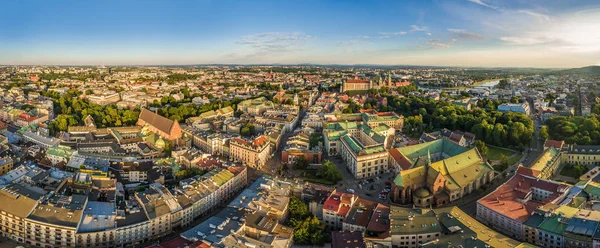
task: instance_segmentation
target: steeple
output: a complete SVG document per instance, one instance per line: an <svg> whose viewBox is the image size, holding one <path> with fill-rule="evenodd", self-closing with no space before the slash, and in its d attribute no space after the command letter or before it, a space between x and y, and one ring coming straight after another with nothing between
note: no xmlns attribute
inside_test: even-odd
<svg viewBox="0 0 600 248"><path fill-rule="evenodd" d="M431 158L430 151L428 148L427 155L427 167L430 167L431 163Z"/></svg>
<svg viewBox="0 0 600 248"><path fill-rule="evenodd" d="M392 87L392 82L391 71L388 75L388 87Z"/></svg>

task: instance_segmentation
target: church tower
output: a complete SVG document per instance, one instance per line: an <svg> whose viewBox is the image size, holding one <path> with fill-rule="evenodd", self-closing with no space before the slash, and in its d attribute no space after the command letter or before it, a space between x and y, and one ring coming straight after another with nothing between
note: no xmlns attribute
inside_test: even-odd
<svg viewBox="0 0 600 248"><path fill-rule="evenodd" d="M388 87L391 88L392 86L392 80L391 71L388 75Z"/></svg>

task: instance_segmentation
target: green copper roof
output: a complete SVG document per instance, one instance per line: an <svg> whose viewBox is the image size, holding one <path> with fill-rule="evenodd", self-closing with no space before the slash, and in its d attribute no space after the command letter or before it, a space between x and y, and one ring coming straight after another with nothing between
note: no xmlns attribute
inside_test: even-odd
<svg viewBox="0 0 600 248"><path fill-rule="evenodd" d="M589 194L590 195L600 196L600 184L594 182L590 182L584 189L583 191Z"/></svg>
<svg viewBox="0 0 600 248"><path fill-rule="evenodd" d="M51 149L48 149L47 154L48 154L65 158L67 158L67 159L71 157L73 153L73 151L64 149L53 148L49 148Z"/></svg>
<svg viewBox="0 0 600 248"><path fill-rule="evenodd" d="M418 157L427 156L428 151L432 154L439 153L441 152L446 154L451 157L463 153L468 149L445 139L439 139L434 141L398 148L398 149L403 155L409 159L413 159Z"/></svg>
<svg viewBox="0 0 600 248"><path fill-rule="evenodd" d="M354 137L347 135L346 135L342 137L343 139L350 147L355 153L359 153L363 148L358 141Z"/></svg>

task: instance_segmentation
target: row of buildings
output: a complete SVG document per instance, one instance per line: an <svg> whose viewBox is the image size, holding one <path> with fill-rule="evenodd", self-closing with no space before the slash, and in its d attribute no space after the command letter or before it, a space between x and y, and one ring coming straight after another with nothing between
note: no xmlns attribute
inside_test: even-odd
<svg viewBox="0 0 600 248"><path fill-rule="evenodd" d="M600 198L600 188L597 175L591 174L581 177L579 183L571 185L553 180L562 164L582 164L591 168L598 165L597 155L600 147L592 146L565 145L562 141L546 140L544 150L529 167L519 167L514 176L491 193L477 202L477 219L488 226L515 239L524 241L538 246L555 248L570 247L595 247L600 245L600 218L600 212L596 200Z"/></svg>
<svg viewBox="0 0 600 248"><path fill-rule="evenodd" d="M456 207L438 208L434 209L428 208L391 206L363 199L353 194L340 192L330 188L310 184L306 184L302 192L302 198L307 201L311 212L323 221L326 226L333 231L332 235L333 247L401 247L405 248L428 247L526 247L528 245L498 233L474 219Z"/></svg>
<svg viewBox="0 0 600 248"><path fill-rule="evenodd" d="M240 192L246 185L247 175L245 167L216 168L202 176L197 178L190 184L181 185L172 191L159 183L153 183L148 186L132 191L127 190L115 179L83 173L64 173L54 170L45 171L37 169L34 175L32 168L23 168L28 172L0 188L2 228L0 229L3 236L25 244L40 247L127 247L152 240L170 234L174 228L188 226L195 218L207 214L213 209L231 199L236 192ZM37 186L41 183L48 184L43 188Z"/></svg>

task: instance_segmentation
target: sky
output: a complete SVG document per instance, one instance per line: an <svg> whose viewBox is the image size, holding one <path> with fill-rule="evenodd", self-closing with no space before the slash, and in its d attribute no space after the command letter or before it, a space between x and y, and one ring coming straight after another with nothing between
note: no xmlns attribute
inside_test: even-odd
<svg viewBox="0 0 600 248"><path fill-rule="evenodd" d="M0 65L104 65L259 64L283 63L410 65L488 67L547 67L558 68L600 65L600 0L376 0L365 1L351 0L242 0L238 1L220 0L131 0L123 1L103 0L84 1L76 0L50 1L23 0L3 2L0 14Z"/></svg>

